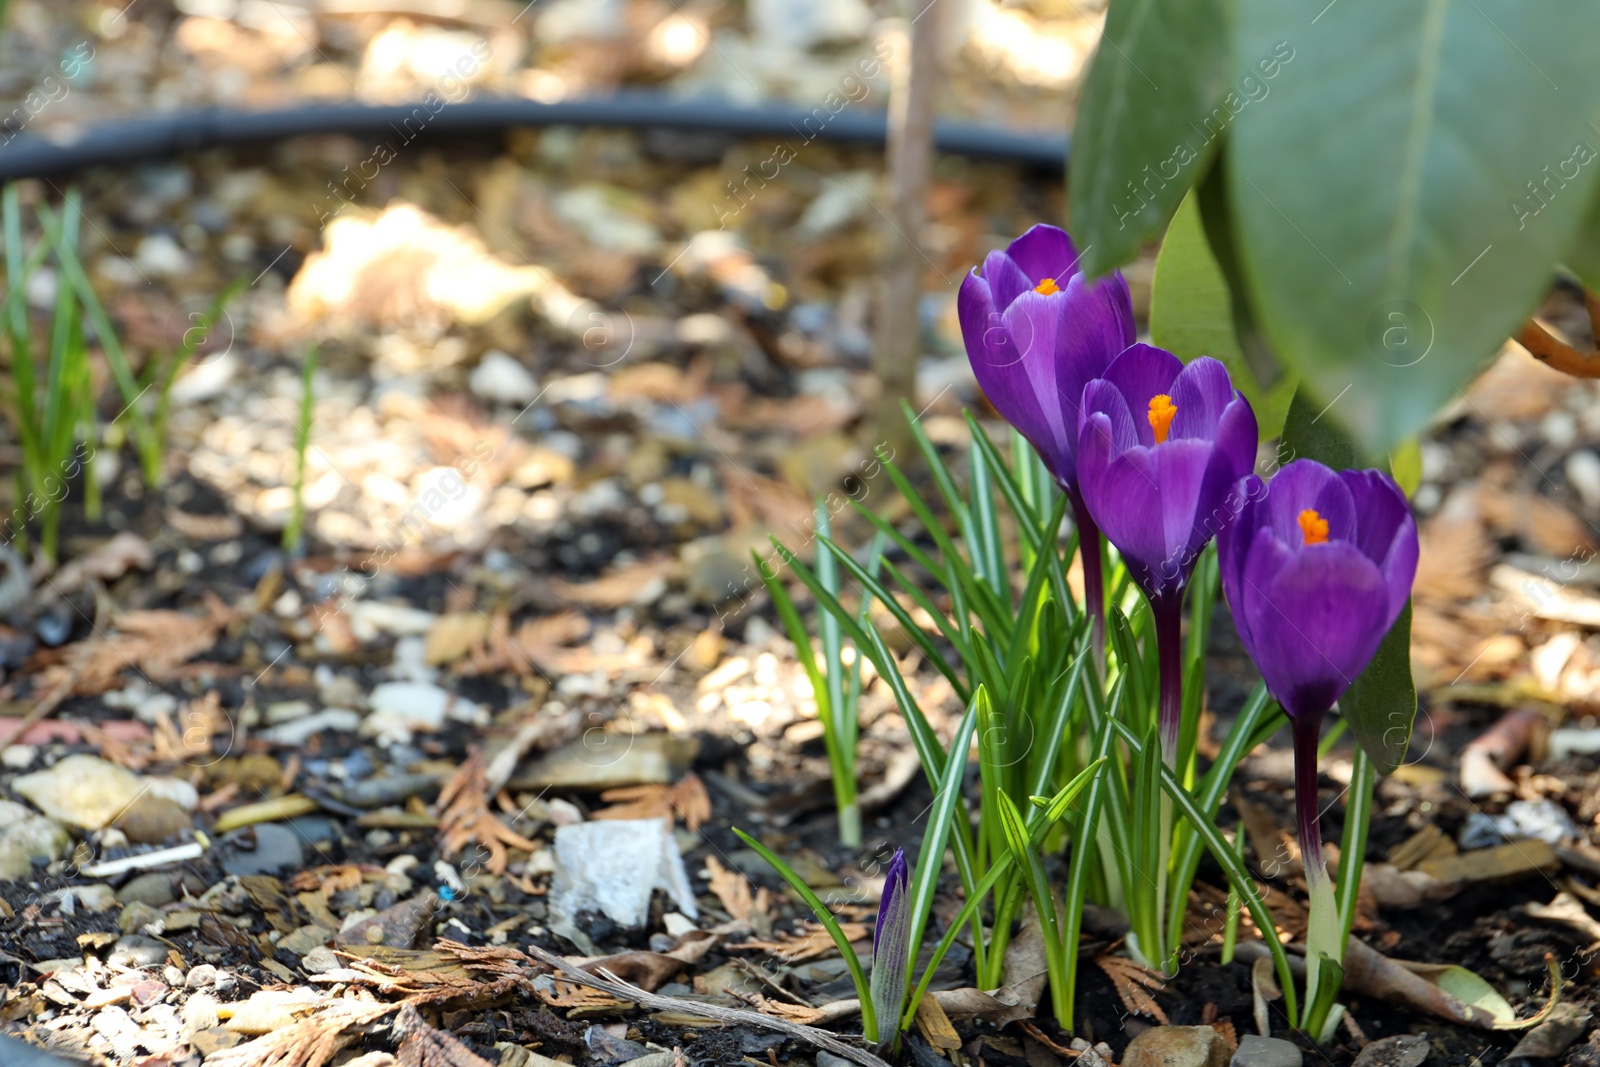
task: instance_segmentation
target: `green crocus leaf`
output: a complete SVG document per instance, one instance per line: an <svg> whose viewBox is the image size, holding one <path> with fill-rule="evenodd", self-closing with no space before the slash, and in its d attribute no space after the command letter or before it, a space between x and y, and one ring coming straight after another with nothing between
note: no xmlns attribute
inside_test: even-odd
<svg viewBox="0 0 1600 1067"><path fill-rule="evenodd" d="M1230 49L1230 3L1226 0L1111 0L1103 36L1088 73L1074 131L1068 186L1070 215L1086 271L1095 276L1131 260L1142 245L1158 236L1187 190L1200 175L1234 117L1228 103L1246 98L1228 90L1233 73Z"/></svg>
<svg viewBox="0 0 1600 1067"><path fill-rule="evenodd" d="M1357 743L1366 752L1380 775L1387 775L1402 763L1408 747L1417 706L1416 692L1410 664L1411 605L1409 600L1366 669L1355 679L1339 701L1340 711ZM1283 463L1302 458L1313 459L1337 470L1370 466L1346 430L1326 414L1329 406L1319 402L1303 384L1293 397L1284 430L1279 458Z"/></svg>
<svg viewBox="0 0 1600 1067"><path fill-rule="evenodd" d="M1208 242L1195 193L1187 195L1168 228L1156 262L1151 298L1150 329L1152 341L1187 362L1204 355L1224 362L1236 387L1242 392L1255 412L1261 436L1270 439L1280 432L1294 392L1295 378L1281 373L1273 383L1264 386L1242 352L1235 331L1235 317L1228 282Z"/></svg>
<svg viewBox="0 0 1600 1067"><path fill-rule="evenodd" d="M1272 84L1271 98L1243 109L1228 130L1228 192L1251 301L1276 352L1330 401L1351 390L1335 412L1370 454L1381 455L1419 429L1489 360L1542 296L1555 263L1570 254L1574 232L1590 209L1600 174L1600 138L1589 124L1600 112L1600 64L1594 61L1594 41L1600 38L1600 5L1530 5L1510 0L1395 0L1378 6L1310 0L1239 0L1234 54L1249 58L1287 41L1294 53L1289 72Z"/></svg>

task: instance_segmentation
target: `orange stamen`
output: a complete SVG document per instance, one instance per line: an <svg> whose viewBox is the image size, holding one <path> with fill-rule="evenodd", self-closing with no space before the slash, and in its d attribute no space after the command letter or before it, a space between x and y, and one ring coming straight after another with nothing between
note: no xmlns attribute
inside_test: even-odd
<svg viewBox="0 0 1600 1067"><path fill-rule="evenodd" d="M1166 442L1172 422L1178 410L1172 403L1171 396L1164 394L1158 394L1149 401L1148 412L1148 420L1154 434L1156 444Z"/></svg>
<svg viewBox="0 0 1600 1067"><path fill-rule="evenodd" d="M1314 509L1308 508L1301 511L1298 516L1298 522L1302 530L1305 544L1309 545L1327 543L1329 534L1329 523Z"/></svg>
<svg viewBox="0 0 1600 1067"><path fill-rule="evenodd" d="M1038 285L1034 287L1034 291L1046 295L1054 294L1060 290L1054 278L1050 277L1046 277L1040 281Z"/></svg>

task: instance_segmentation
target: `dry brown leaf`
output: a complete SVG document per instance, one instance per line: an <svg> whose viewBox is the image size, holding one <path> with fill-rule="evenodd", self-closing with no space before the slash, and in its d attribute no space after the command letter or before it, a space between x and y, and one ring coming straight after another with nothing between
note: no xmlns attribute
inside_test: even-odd
<svg viewBox="0 0 1600 1067"><path fill-rule="evenodd" d="M681 819L689 831L696 831L712 817L710 797L698 776L690 772L674 785L647 784L615 788L601 793L601 799L613 805L593 813L592 819L627 820L654 818Z"/></svg>
<svg viewBox="0 0 1600 1067"><path fill-rule="evenodd" d="M1157 973L1129 958L1110 955L1096 957L1096 963L1111 980L1120 1000L1129 1013L1154 1018L1161 1026L1169 1023L1168 1017L1151 994L1166 990L1166 984Z"/></svg>
<svg viewBox="0 0 1600 1067"><path fill-rule="evenodd" d="M149 570L154 564L153 552L145 539L130 531L123 531L84 555L62 566L47 580L49 588L58 595L65 596L83 588L90 580L108 582L120 577L131 569Z"/></svg>
<svg viewBox="0 0 1600 1067"><path fill-rule="evenodd" d="M207 615L198 616L167 610L130 612L116 616L109 636L97 637L74 646L61 662L40 671L39 682L41 689L67 683L77 695L94 695L115 687L123 669L134 668L154 683L171 680L185 662L212 647L223 628L236 616L217 596L207 593Z"/></svg>
<svg viewBox="0 0 1600 1067"><path fill-rule="evenodd" d="M626 1006L626 1002L585 986L566 982L556 979L551 990L536 986L534 991L541 1001L553 1007L564 1008L618 1008Z"/></svg>
<svg viewBox="0 0 1600 1067"><path fill-rule="evenodd" d="M453 1036L426 1024L414 1006L408 1003L401 1008L393 1027L401 1037L397 1053L398 1067L493 1067L489 1063L474 1053Z"/></svg>
<svg viewBox="0 0 1600 1067"><path fill-rule="evenodd" d="M463 657L488 637L492 620L477 610L445 614L436 619L427 633L424 652L425 663L435 666L448 665Z"/></svg>
<svg viewBox="0 0 1600 1067"><path fill-rule="evenodd" d="M494 874L504 874L508 860L507 845L532 853L538 850L538 844L517 833L494 816L488 806L484 759L481 750L475 747L470 748L468 758L442 788L434 809L440 813L439 840L442 854L447 858L457 856L468 844L477 843L490 852L487 869Z"/></svg>
<svg viewBox="0 0 1600 1067"><path fill-rule="evenodd" d="M653 587L666 582L676 575L680 568L677 560L669 556L661 556L614 568L598 578L583 582L569 582L559 579L552 580L552 588L557 595L570 602L604 610L616 610L639 601L642 597L653 593Z"/></svg>
<svg viewBox="0 0 1600 1067"><path fill-rule="evenodd" d="M1484 575L1495 553L1476 514L1452 515L1441 512L1423 523L1419 531L1420 555L1413 590L1416 600L1452 602L1471 600L1482 592Z"/></svg>
<svg viewBox="0 0 1600 1067"><path fill-rule="evenodd" d="M322 1067L357 1036L351 1030L375 1021L395 1010L396 1005L355 999L341 999L329 1002L306 1017L243 1044L214 1052L205 1059L209 1067Z"/></svg>
<svg viewBox="0 0 1600 1067"><path fill-rule="evenodd" d="M828 930L819 923L809 921L802 924L799 932L782 934L774 941L751 939L739 944L724 946L728 951L768 951L789 964L820 958L838 950ZM863 923L846 922L838 924L847 941L854 943L869 936L868 926Z"/></svg>
<svg viewBox="0 0 1600 1067"><path fill-rule="evenodd" d="M824 1009L770 999L758 993L741 998L762 1013L803 1025L817 1025L831 1019L831 1013Z"/></svg>
<svg viewBox="0 0 1600 1067"><path fill-rule="evenodd" d="M770 895L764 886L752 894L750 881L742 874L727 868L714 856L707 856L706 866L710 874L709 884L712 891L723 905L725 911L735 920L752 924L770 917Z"/></svg>
<svg viewBox="0 0 1600 1067"><path fill-rule="evenodd" d="M166 712L157 714L152 735L152 749L155 760L159 762L185 762L212 754L213 739L220 732L226 732L230 727L229 719L221 707L219 693L211 689L203 697L190 701L178 711L176 724Z"/></svg>
<svg viewBox="0 0 1600 1067"><path fill-rule="evenodd" d="M344 864L340 865L324 865L298 872L289 881L290 888L300 892L320 891L325 900L343 889L356 888L363 880L380 881L386 873L384 868L373 865Z"/></svg>
<svg viewBox="0 0 1600 1067"><path fill-rule="evenodd" d="M199 514L186 512L176 508L169 508L166 514L166 520L183 538L194 541L224 541L239 537L243 531L242 521L235 514Z"/></svg>

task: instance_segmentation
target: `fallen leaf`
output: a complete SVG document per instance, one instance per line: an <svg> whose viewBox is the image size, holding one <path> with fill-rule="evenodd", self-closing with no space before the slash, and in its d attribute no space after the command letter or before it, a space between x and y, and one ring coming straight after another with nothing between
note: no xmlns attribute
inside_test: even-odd
<svg viewBox="0 0 1600 1067"><path fill-rule="evenodd" d="M510 828L493 815L488 806L485 763L481 750L474 746L470 748L468 758L442 788L434 810L440 813L439 840L441 852L447 859L459 855L468 844L477 843L490 852L486 867L492 874L504 874L508 860L507 845L532 853L540 846Z"/></svg>
<svg viewBox="0 0 1600 1067"><path fill-rule="evenodd" d="M601 799L613 805L593 813L593 819L628 820L654 818L681 820L690 831L697 831L712 817L711 801L701 780L691 772L674 785L645 784L615 788L601 793Z"/></svg>
<svg viewBox="0 0 1600 1067"><path fill-rule="evenodd" d="M601 577L580 583L573 583L558 579L552 581L552 589L565 600L586 606L611 611L648 599L679 571L678 561L671 557L658 557L614 568Z"/></svg>
<svg viewBox="0 0 1600 1067"><path fill-rule="evenodd" d="M729 951L766 951L772 953L785 963L791 964L823 957L838 950L828 930L819 923L806 921L797 932L781 934L776 940L768 941L753 939L737 944L723 946ZM846 940L852 943L863 940L869 936L869 929L865 923L844 922L839 924Z"/></svg>
<svg viewBox="0 0 1600 1067"><path fill-rule="evenodd" d="M48 587L56 594L64 597L82 588L91 580L106 582L113 581L132 569L149 570L154 564L154 555L147 541L132 531L123 531L84 555L60 567L47 581Z"/></svg>
<svg viewBox="0 0 1600 1067"><path fill-rule="evenodd" d="M714 856L707 856L706 866L710 874L709 884L712 891L723 905L724 909L734 920L756 926L758 922L770 926L770 895L764 886L752 894L750 881L742 874L727 868Z"/></svg>
<svg viewBox="0 0 1600 1067"><path fill-rule="evenodd" d="M394 1031L401 1035L397 1055L399 1067L493 1067L489 1063L474 1053L451 1035L428 1025L409 1002L401 1008L394 1024Z"/></svg>
<svg viewBox="0 0 1600 1067"><path fill-rule="evenodd" d="M1094 961L1110 979L1122 1003L1130 1014L1149 1016L1162 1025L1170 1024L1167 1015L1151 994L1166 990L1166 984L1155 972L1127 957L1108 955L1101 955Z"/></svg>

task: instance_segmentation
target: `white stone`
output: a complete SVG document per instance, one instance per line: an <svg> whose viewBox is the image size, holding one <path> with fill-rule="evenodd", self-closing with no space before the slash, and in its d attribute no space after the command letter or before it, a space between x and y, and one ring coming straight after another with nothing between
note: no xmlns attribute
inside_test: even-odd
<svg viewBox="0 0 1600 1067"><path fill-rule="evenodd" d="M549 898L551 918L573 924L579 912L599 910L621 926L636 928L646 920L652 891L663 888L685 916L698 919L698 912L683 861L666 819L595 821L557 828L554 843L556 868Z"/></svg>
<svg viewBox="0 0 1600 1067"><path fill-rule="evenodd" d="M445 690L427 682L384 682L372 691L369 701L372 710L360 725L362 735L374 737L385 743L407 743L414 732L434 732L442 726L453 697Z"/></svg>
<svg viewBox="0 0 1600 1067"><path fill-rule="evenodd" d="M80 754L66 757L49 769L20 777L13 781L12 790L58 822L86 830L101 830L124 811L137 797L146 792L170 799L191 812L198 805L198 795L193 786L176 779L139 776L117 765L94 756Z"/></svg>
<svg viewBox="0 0 1600 1067"><path fill-rule="evenodd" d="M484 355L479 364L469 375L469 386L474 394L492 402L515 405L526 405L538 396L537 380L521 363L506 353L498 350L491 350Z"/></svg>
<svg viewBox="0 0 1600 1067"><path fill-rule="evenodd" d="M147 274L166 275L182 275L190 270L190 256L169 236L162 233L154 233L142 238L137 247L134 259L135 265Z"/></svg>
<svg viewBox="0 0 1600 1067"><path fill-rule="evenodd" d="M31 811L23 805L0 799L0 880L12 880L26 877L32 872L35 860L52 861L63 855L72 842L66 831L54 821Z"/></svg>
<svg viewBox="0 0 1600 1067"><path fill-rule="evenodd" d="M328 708L322 711L260 731L258 736L275 744L299 747L312 737L324 732L357 732L362 722L361 716L351 709Z"/></svg>
<svg viewBox="0 0 1600 1067"><path fill-rule="evenodd" d="M409 606L372 601L353 601L345 610L354 632L357 626L363 627L369 633L396 636L424 636L436 621L437 616L430 612Z"/></svg>
<svg viewBox="0 0 1600 1067"><path fill-rule="evenodd" d="M670 936L681 937L690 932L698 929L695 923L679 912L668 912L662 917L665 930Z"/></svg>
<svg viewBox="0 0 1600 1067"><path fill-rule="evenodd" d="M1592 510L1600 508L1600 458L1593 450L1585 449L1572 453L1565 462L1564 471L1568 482L1579 495L1586 507Z"/></svg>

